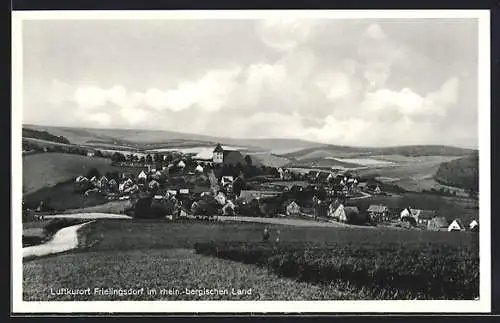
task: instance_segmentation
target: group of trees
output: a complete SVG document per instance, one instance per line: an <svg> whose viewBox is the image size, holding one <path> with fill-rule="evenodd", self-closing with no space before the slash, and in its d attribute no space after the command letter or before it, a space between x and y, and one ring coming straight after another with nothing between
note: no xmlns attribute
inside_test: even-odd
<svg viewBox="0 0 500 323"><path fill-rule="evenodd" d="M438 169L435 176L436 181L442 184L461 188L473 194L479 190L479 165L478 154L474 154L469 156L442 163Z"/></svg>
<svg viewBox="0 0 500 323"><path fill-rule="evenodd" d="M30 138L39 139L47 141L58 142L56 143L70 144L70 141L66 138L62 136L57 136L53 135L46 131L40 131L32 129L24 128L22 130L22 137L25 138Z"/></svg>

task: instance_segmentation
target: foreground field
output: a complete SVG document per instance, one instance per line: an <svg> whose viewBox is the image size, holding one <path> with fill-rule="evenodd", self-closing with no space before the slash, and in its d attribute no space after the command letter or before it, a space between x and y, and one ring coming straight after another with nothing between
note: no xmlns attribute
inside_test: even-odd
<svg viewBox="0 0 500 323"><path fill-rule="evenodd" d="M80 175L86 175L91 168L96 168L102 173L119 170L112 166L109 159L90 157L79 155L60 153L42 153L38 154L28 155L23 157L23 194L28 194L34 192L43 188L50 187L56 184L70 180Z"/></svg>
<svg viewBox="0 0 500 323"><path fill-rule="evenodd" d="M181 294L169 295L115 296L123 300L152 299L229 299L262 299L285 300L405 298L417 295L404 294L394 295L388 291L375 294L370 289L353 284L344 274L354 268L372 268L369 270L393 270L397 267L399 273L405 273L417 279L425 279L418 276L420 268L427 266L436 259L454 254L459 261L454 264L439 262L433 265L437 268L436 277L442 277L450 269L458 280L465 276L471 279L470 289L475 289L477 251L474 236L460 233L387 230L370 230L350 228L299 227L256 223L218 222L173 222L158 220L98 220L82 228L79 232L79 248L72 253L24 261L24 300L103 300L112 297L104 295L81 295L76 298L70 295L51 295L50 291L65 288L121 288L192 289L209 288L254 290L252 295L193 295ZM217 246L231 246L240 241L257 246L261 244L263 227L269 227L272 242L279 236L279 245L291 245L285 263L295 262L307 263L307 259L317 258L318 254L304 254L304 246L313 246L322 253L321 259L335 259L328 264L343 267L342 282L331 279L336 270L316 271L321 282L313 279L306 279L278 271L272 266L267 267L255 261L250 261L246 264L235 262L230 259L217 259L222 253L216 253L215 257L193 253L196 244L212 243ZM395 267L390 267L388 260L396 249L400 257ZM431 252L425 252L426 248L422 248L422 257L414 246L423 244L432 245ZM363 267L356 267L355 259L366 258ZM388 248L370 248L384 243ZM436 288L445 288L438 280ZM418 260L412 262L410 257L416 256ZM403 253L406 248L414 253ZM282 261L276 258L274 264L278 264ZM435 253L435 257L425 257ZM441 245L443 249L434 248ZM363 249L363 253L355 251Z"/></svg>
<svg viewBox="0 0 500 323"><path fill-rule="evenodd" d="M320 284L332 284L353 291L360 291L362 295L374 299L473 299L479 295L479 261L477 245L473 244L466 246L447 244L438 244L431 242L409 243L405 244L381 242L361 243L353 243L349 241L338 241L322 246L312 243L284 243L274 244L270 243L250 244L245 242L227 243L213 243L197 244L195 248L198 253L260 266L268 268L281 275L303 281Z"/></svg>
<svg viewBox="0 0 500 323"><path fill-rule="evenodd" d="M24 265L23 297L25 301L120 300L311 300L352 298L354 296L331 289L278 277L264 269L250 265L240 264L231 261L193 254L193 250L181 249L156 249L147 251L143 250L132 250L118 253L112 252L91 252L79 254L70 254L30 261ZM156 294L144 293L135 295L114 295L94 294L94 288L134 289L155 290ZM91 295L53 295L64 288L77 289L91 289ZM203 295L206 289L210 290L227 291L216 295ZM234 295L232 290L245 292L246 294Z"/></svg>

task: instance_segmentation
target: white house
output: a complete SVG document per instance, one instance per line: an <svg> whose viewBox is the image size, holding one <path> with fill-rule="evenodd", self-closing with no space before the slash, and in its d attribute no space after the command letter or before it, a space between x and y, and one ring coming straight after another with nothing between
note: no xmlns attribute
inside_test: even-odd
<svg viewBox="0 0 500 323"><path fill-rule="evenodd" d="M204 169L203 168L201 165L198 165L195 169L196 172L202 173Z"/></svg>
<svg viewBox="0 0 500 323"><path fill-rule="evenodd" d="M147 176L145 172L144 171L140 171L142 172L138 175L138 179L147 179Z"/></svg>
<svg viewBox="0 0 500 323"><path fill-rule="evenodd" d="M185 164L184 161L181 160L177 165L178 167L183 168L187 165Z"/></svg>
<svg viewBox="0 0 500 323"><path fill-rule="evenodd" d="M291 201L286 208L286 214L290 216L291 215L299 215L301 210L300 211L300 207L295 201Z"/></svg>
<svg viewBox="0 0 500 323"><path fill-rule="evenodd" d="M224 193L222 192L220 192L215 196L215 200L221 205L225 205L226 203L226 197Z"/></svg>
<svg viewBox="0 0 500 323"><path fill-rule="evenodd" d="M477 229L479 225L477 221L476 220L472 220L469 225L469 229L472 230L476 229L476 227Z"/></svg>
<svg viewBox="0 0 500 323"><path fill-rule="evenodd" d="M223 176L221 180L221 185L224 186L228 184L232 184L234 180L233 176Z"/></svg>
<svg viewBox="0 0 500 323"><path fill-rule="evenodd" d="M465 228L462 223L460 219L456 219L449 225L448 230L449 231L464 231L465 229Z"/></svg>

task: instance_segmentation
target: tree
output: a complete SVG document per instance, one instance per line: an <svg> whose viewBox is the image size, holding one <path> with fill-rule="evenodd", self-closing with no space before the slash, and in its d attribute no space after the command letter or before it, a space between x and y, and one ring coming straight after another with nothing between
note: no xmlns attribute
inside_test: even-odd
<svg viewBox="0 0 500 323"><path fill-rule="evenodd" d="M146 163L151 164L153 163L153 160L151 155L149 154L147 154L145 159Z"/></svg>
<svg viewBox="0 0 500 323"><path fill-rule="evenodd" d="M101 177L101 174L99 170L95 168L91 168L91 170L90 168L86 175L87 178L90 179L95 176L97 178Z"/></svg>
<svg viewBox="0 0 500 323"><path fill-rule="evenodd" d="M251 157L250 155L246 155L245 158L244 158L247 165L252 165L252 161L253 162Z"/></svg>
<svg viewBox="0 0 500 323"><path fill-rule="evenodd" d="M125 162L126 160L126 158L122 153L116 152L112 155L111 160L114 162Z"/></svg>

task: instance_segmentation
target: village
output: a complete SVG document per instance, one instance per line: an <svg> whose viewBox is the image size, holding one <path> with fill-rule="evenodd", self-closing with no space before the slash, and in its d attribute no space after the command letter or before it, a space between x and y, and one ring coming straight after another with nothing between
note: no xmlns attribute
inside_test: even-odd
<svg viewBox="0 0 500 323"><path fill-rule="evenodd" d="M87 176L83 174L74 179L75 191L87 198L103 195L107 201L127 201L130 205L125 213L136 218L167 218L172 220L186 218L215 220L219 217L235 216L288 218L362 226L384 226L435 231L476 231L480 228L476 219L465 225L460 219L448 220L433 210L422 210L408 206L403 209L392 209L382 204L371 204L364 208L359 202L369 197L392 194L383 190L382 185L365 180L352 172L338 171L288 169L254 165L250 155L245 156L239 151L217 144L211 153L186 154L172 151L139 157L133 154L126 155L116 152L111 157L113 164L127 170L103 175L92 169ZM36 211L44 212L44 205L42 200ZM96 153L90 149L86 154L92 158Z"/></svg>

